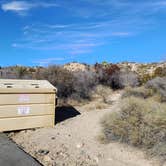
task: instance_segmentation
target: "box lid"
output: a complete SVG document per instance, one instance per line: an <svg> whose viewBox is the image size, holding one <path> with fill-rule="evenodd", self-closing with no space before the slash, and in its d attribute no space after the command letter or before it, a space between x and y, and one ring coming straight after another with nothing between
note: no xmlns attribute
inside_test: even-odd
<svg viewBox="0 0 166 166"><path fill-rule="evenodd" d="M46 80L25 80L9 79L0 79L0 94L5 93L56 93L57 91L57 89L50 83Z"/></svg>

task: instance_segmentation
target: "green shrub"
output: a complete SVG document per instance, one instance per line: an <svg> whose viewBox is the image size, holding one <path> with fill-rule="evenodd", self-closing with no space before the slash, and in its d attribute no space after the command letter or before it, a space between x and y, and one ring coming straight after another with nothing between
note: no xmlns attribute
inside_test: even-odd
<svg viewBox="0 0 166 166"><path fill-rule="evenodd" d="M160 104L151 100L144 100L139 98L131 97L129 98L123 99L119 106L119 111L114 112L107 115L103 118L101 122L103 128L103 132L104 138L102 139L106 142L109 142L114 140L118 140L138 147L144 148L151 152L151 154L155 155L159 155L165 159L166 159L166 146L162 146L162 145L166 145L166 105L164 104Z"/></svg>

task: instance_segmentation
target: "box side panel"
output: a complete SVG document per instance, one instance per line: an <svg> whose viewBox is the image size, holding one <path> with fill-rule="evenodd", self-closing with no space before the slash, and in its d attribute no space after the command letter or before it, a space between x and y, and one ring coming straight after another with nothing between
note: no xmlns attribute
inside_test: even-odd
<svg viewBox="0 0 166 166"><path fill-rule="evenodd" d="M55 94L0 94L0 105L11 105L28 104L42 104L44 103L49 104L50 103L54 104L55 102Z"/></svg>
<svg viewBox="0 0 166 166"><path fill-rule="evenodd" d="M54 104L30 104L28 105L12 105L0 106L0 118L17 117L28 116L45 115L54 115L55 113L55 108Z"/></svg>
<svg viewBox="0 0 166 166"><path fill-rule="evenodd" d="M18 130L22 129L26 129L40 127L53 127L54 125L54 116L52 115L45 115L43 116L34 116L24 117L10 118L6 118L0 119L0 130L1 132L4 131Z"/></svg>

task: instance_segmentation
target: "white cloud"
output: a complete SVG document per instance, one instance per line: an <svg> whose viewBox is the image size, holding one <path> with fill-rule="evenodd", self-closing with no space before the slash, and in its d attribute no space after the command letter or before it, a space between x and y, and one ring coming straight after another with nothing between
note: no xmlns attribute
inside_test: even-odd
<svg viewBox="0 0 166 166"><path fill-rule="evenodd" d="M5 11L17 11L15 12L20 11L25 11L30 9L34 6L33 5L28 3L24 1L12 1L14 2L10 2L8 3L2 4L2 9Z"/></svg>
<svg viewBox="0 0 166 166"><path fill-rule="evenodd" d="M57 7L58 5L54 3L47 3L43 2L35 3L34 1L34 3L26 1L11 1L13 2L3 3L1 6L2 10L6 11L10 11L17 12L19 14L23 13L21 12L26 12L31 9L34 8L42 7L42 8Z"/></svg>

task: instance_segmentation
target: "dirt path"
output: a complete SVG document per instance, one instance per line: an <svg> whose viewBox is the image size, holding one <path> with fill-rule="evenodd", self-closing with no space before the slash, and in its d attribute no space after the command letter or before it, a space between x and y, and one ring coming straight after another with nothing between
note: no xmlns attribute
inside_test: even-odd
<svg viewBox="0 0 166 166"><path fill-rule="evenodd" d="M42 163L46 166L108 166L157 166L157 161L151 160L146 159L144 153L137 149L124 145L117 143L111 143L106 145L100 144L97 138L101 130L100 125L100 121L101 117L115 108L111 107L112 108L107 109L91 111L87 112L82 110L82 108L76 109L81 112L81 114L71 119L69 119L56 125L55 128L48 128L32 130L22 131L15 134L11 136L14 141L21 146L29 153L36 158Z"/></svg>

